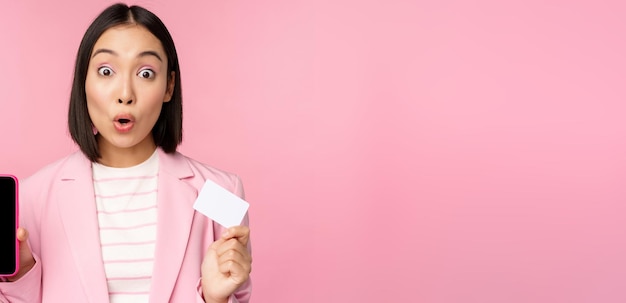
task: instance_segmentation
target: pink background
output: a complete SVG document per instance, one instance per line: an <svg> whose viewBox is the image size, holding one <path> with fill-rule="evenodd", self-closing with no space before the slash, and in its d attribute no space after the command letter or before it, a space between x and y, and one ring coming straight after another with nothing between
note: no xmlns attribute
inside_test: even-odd
<svg viewBox="0 0 626 303"><path fill-rule="evenodd" d="M624 302L626 265L626 159L626 93L626 6L623 1L400 1L345 0L185 1L138 1L158 14L170 29L181 56L185 119L185 142L179 150L197 159L242 175L250 203L254 258L253 302ZM3 1L0 11L0 143L0 172L26 177L44 165L75 149L66 129L66 114L74 57L87 24L111 1Z"/></svg>

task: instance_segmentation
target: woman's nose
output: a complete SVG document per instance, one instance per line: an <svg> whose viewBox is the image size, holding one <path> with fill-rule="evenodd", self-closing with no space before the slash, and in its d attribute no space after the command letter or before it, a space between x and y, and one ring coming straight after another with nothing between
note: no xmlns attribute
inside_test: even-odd
<svg viewBox="0 0 626 303"><path fill-rule="evenodd" d="M132 104L134 97L133 76L131 75L125 75L119 78L122 82L118 83L120 86L118 101L119 104L125 104L129 105Z"/></svg>

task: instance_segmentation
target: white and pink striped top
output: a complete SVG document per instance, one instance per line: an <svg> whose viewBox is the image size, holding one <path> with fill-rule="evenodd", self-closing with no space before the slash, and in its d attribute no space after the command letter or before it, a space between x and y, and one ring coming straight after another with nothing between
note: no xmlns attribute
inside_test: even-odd
<svg viewBox="0 0 626 303"><path fill-rule="evenodd" d="M148 302L151 280L153 269L156 238L158 155L156 151L149 159L139 165L127 168L117 168L109 167L96 163L92 164L95 194L100 231L100 241L110 300L111 303L138 302Z"/></svg>

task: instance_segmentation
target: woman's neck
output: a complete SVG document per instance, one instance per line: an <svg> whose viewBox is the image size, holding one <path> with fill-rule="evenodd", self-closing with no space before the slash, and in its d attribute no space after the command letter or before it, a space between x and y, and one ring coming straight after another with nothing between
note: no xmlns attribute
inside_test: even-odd
<svg viewBox="0 0 626 303"><path fill-rule="evenodd" d="M144 162L154 153L156 146L151 137L150 138L134 146L126 148L121 148L107 143L106 140L98 140L99 149L101 156L98 160L98 163L107 166L121 168L134 166Z"/></svg>

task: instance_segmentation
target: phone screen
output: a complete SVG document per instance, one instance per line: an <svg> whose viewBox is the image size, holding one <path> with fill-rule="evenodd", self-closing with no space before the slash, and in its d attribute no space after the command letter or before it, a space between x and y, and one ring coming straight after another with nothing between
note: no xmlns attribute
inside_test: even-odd
<svg viewBox="0 0 626 303"><path fill-rule="evenodd" d="M14 176L0 175L0 276L10 276L17 272L18 262L18 246L16 236L17 224L18 191L17 180Z"/></svg>

